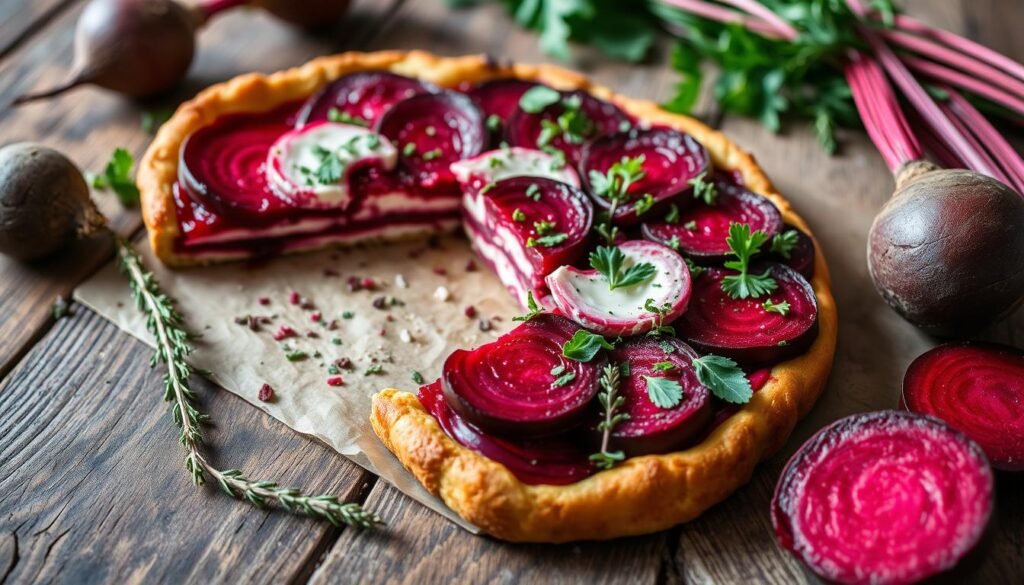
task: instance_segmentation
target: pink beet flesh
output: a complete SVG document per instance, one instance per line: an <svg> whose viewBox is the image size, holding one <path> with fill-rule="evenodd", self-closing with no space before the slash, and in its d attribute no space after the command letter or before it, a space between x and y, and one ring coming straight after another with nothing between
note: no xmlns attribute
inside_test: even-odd
<svg viewBox="0 0 1024 585"><path fill-rule="evenodd" d="M629 203L618 205L615 216L616 222L622 224L633 224L660 213L669 200L692 190L690 181L710 169L710 158L705 148L689 135L668 128L657 128L645 130L636 129L599 138L587 147L581 170L597 205L604 209L609 209L611 204L608 198L596 194L590 184L589 176L592 172L604 175L614 165L626 157L632 158L643 157L643 176L628 188ZM654 204L647 211L638 212L636 202L648 194L652 195Z"/></svg>
<svg viewBox="0 0 1024 585"><path fill-rule="evenodd" d="M722 278L734 272L717 268L708 268L694 282L693 294L687 311L676 323L677 334L700 351L733 358L743 366L756 367L770 365L802 354L816 338L818 329L818 311L816 298L810 284L795 271L784 265L773 264L752 268L750 272L760 274L768 269L779 286L771 295L757 299L734 299L721 289ZM790 307L787 315L766 311L763 305L766 299L771 299L773 303L789 302Z"/></svg>
<svg viewBox="0 0 1024 585"><path fill-rule="evenodd" d="M519 102L523 94L538 83L516 79L495 79L467 88L464 92L477 103L486 116L497 116L503 125L518 108Z"/></svg>
<svg viewBox="0 0 1024 585"><path fill-rule="evenodd" d="M778 542L828 582L891 585L916 582L952 570L979 544L991 517L993 505L993 477L983 451L966 437L936 419L902 411L883 411L847 417L819 431L789 461L778 484L772 504L772 518Z"/></svg>
<svg viewBox="0 0 1024 585"><path fill-rule="evenodd" d="M564 97L581 100L580 112L590 122L588 131L578 141L570 140L563 135L554 138L547 146L560 150L565 153L567 158L574 166L580 164L586 142L601 136L622 130L630 121L626 114L615 105L597 98L585 92L563 92ZM531 148L539 148L538 140L542 134L545 121L555 123L565 111L565 107L559 102L536 114L528 113L518 108L508 121L506 135L510 145Z"/></svg>
<svg viewBox="0 0 1024 585"><path fill-rule="evenodd" d="M612 351L610 358L612 362L620 364L628 361L630 373L620 384L620 391L626 400L621 412L629 413L630 419L616 425L611 437L612 449L621 449L629 456L668 452L683 449L706 428L712 419L713 409L709 390L698 381L691 361L699 356L686 344L673 337L644 336L629 339ZM666 409L655 405L649 398L645 376L677 381L683 389L683 398L676 407ZM654 364L667 361L676 367L667 371L655 371Z"/></svg>
<svg viewBox="0 0 1024 585"><path fill-rule="evenodd" d="M472 423L489 432L519 437L538 436L568 431L580 423L598 389L598 378L605 359L601 357L584 363L562 357L562 346L571 339L579 327L567 319L553 314L544 314L531 319L495 341L470 351L457 350L448 357L443 367L442 386L449 406ZM555 380L566 374L572 374L560 383Z"/></svg>
<svg viewBox="0 0 1024 585"><path fill-rule="evenodd" d="M359 119L372 126L397 102L422 93L433 93L439 91L437 87L422 81L381 71L368 71L349 74L331 83L309 99L300 111L298 121L299 125L314 121L328 120L332 109Z"/></svg>
<svg viewBox="0 0 1024 585"><path fill-rule="evenodd" d="M1011 471L1024 471L1024 352L1011 347L993 344L959 343L940 346L925 353L912 363L904 379L902 403L910 411L936 416L975 440L983 449L994 467Z"/></svg>
<svg viewBox="0 0 1024 585"><path fill-rule="evenodd" d="M770 200L733 184L716 181L718 196L713 206L699 201L681 213L679 219L673 223L661 221L643 224L643 233L646 238L666 244L678 237L678 250L683 254L703 264L719 262L727 258L730 249L726 241L731 223L749 224L751 231L761 230L771 237L779 233L783 226L781 214Z"/></svg>

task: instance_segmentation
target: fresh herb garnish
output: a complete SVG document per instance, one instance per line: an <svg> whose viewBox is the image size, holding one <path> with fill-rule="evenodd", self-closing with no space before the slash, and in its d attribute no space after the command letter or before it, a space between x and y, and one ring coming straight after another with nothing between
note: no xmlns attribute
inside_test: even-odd
<svg viewBox="0 0 1024 585"><path fill-rule="evenodd" d="M647 192L639 199L634 202L634 211L638 216L642 215L651 209L655 202L654 196Z"/></svg>
<svg viewBox="0 0 1024 585"><path fill-rule="evenodd" d="M439 148L435 148L422 154L422 159L425 161L431 161L435 160L439 158L443 155L443 151Z"/></svg>
<svg viewBox="0 0 1024 585"><path fill-rule="evenodd" d="M680 216L680 212L679 207L675 204L671 204L668 211L665 216L664 221L669 224L676 224L679 220Z"/></svg>
<svg viewBox="0 0 1024 585"><path fill-rule="evenodd" d="M643 376L646 382L646 387L649 398L654 405L660 408L665 409L673 408L679 404L683 397L682 387L678 381L665 378L647 376Z"/></svg>
<svg viewBox="0 0 1024 585"><path fill-rule="evenodd" d="M571 339L564 344L562 354L566 358L581 362L588 362L592 360L602 348L609 350L614 349L614 345L606 340L603 336L589 332L583 329L578 329Z"/></svg>
<svg viewBox="0 0 1024 585"><path fill-rule="evenodd" d="M541 197L541 191L539 186L535 183L531 183L526 189L524 194L528 198L534 201L540 201Z"/></svg>
<svg viewBox="0 0 1024 585"><path fill-rule="evenodd" d="M656 371L660 371L664 372L671 371L676 369L676 365L672 362L668 361L660 361L653 364L652 368Z"/></svg>
<svg viewBox="0 0 1024 585"><path fill-rule="evenodd" d="M139 191L131 175L131 170L134 164L134 159L130 152L123 148L116 148L112 154L111 158L106 165L102 174L93 176L91 183L94 188L101 190L109 188L113 191L122 205L126 207L133 207L137 205L139 200Z"/></svg>
<svg viewBox="0 0 1024 585"><path fill-rule="evenodd" d="M402 154L406 157L410 157L417 152L417 145L411 142L405 144L402 149Z"/></svg>
<svg viewBox="0 0 1024 585"><path fill-rule="evenodd" d="M730 234L727 238L727 242L730 248L730 253L736 256L735 260L726 261L723 266L740 272L723 277L721 289L733 298L743 299L760 297L774 291L778 285L768 270L759 275L749 274L749 267L750 259L759 252L761 248L768 239L767 235L761 230L751 231L749 225L735 222L730 225Z"/></svg>
<svg viewBox="0 0 1024 585"><path fill-rule="evenodd" d="M549 248L557 246L565 242L568 238L568 234L561 232L533 238L535 237L529 237L526 243L526 247L531 248L539 246Z"/></svg>
<svg viewBox="0 0 1024 585"><path fill-rule="evenodd" d="M525 92L521 97L519 103L519 108L527 113L534 114L539 113L550 106L561 101L562 97L559 91L543 85L536 85Z"/></svg>
<svg viewBox="0 0 1024 585"><path fill-rule="evenodd" d="M795 230L791 229L775 235L772 239L769 250L771 252L779 255L786 259L790 259L792 251L799 241L799 233Z"/></svg>
<svg viewBox="0 0 1024 585"><path fill-rule="evenodd" d="M537 146L542 149L550 145L555 139L560 137L569 144L583 144L588 136L594 133L595 123L581 110L582 100L578 95L571 95L560 100L564 111L553 121L546 119L541 120L541 132L537 139Z"/></svg>
<svg viewBox="0 0 1024 585"><path fill-rule="evenodd" d="M425 383L425 379L421 373L414 369L411 373L411 378L414 383L421 385Z"/></svg>
<svg viewBox="0 0 1024 585"><path fill-rule="evenodd" d="M672 326L664 324L665 318L672 309L671 303L665 303L657 307L653 298L647 298L644 305L644 309L657 316L654 327L647 335L655 335L659 334L674 335L675 331Z"/></svg>
<svg viewBox="0 0 1024 585"><path fill-rule="evenodd" d="M531 291L527 291L527 301L528 313L524 315L513 317L513 321L518 321L527 322L543 312L543 307L539 306L533 296Z"/></svg>
<svg viewBox="0 0 1024 585"><path fill-rule="evenodd" d="M609 209L595 229L605 240L607 244L613 244L618 236L618 227L614 225L615 215L620 205L628 201L628 190L631 185L645 176L645 172L643 168L644 155L634 157L623 157L620 161L615 163L603 174L597 171L591 171L588 178L592 189L595 195L607 199L610 203Z"/></svg>
<svg viewBox="0 0 1024 585"><path fill-rule="evenodd" d="M770 299L766 299L762 305L765 311L769 313L776 313L781 315L784 317L789 313L791 306L786 300L779 303L775 303Z"/></svg>
<svg viewBox="0 0 1024 585"><path fill-rule="evenodd" d="M624 396L618 394L622 372L620 367L614 364L607 364L603 369L599 383L602 390L598 395L598 400L604 411L604 417L597 427L602 433L601 452L590 455L589 459L595 463L600 469L609 469L626 458L622 451L609 451L609 442L611 433L617 425L630 419L629 414L616 412L623 406L625 400Z"/></svg>
<svg viewBox="0 0 1024 585"><path fill-rule="evenodd" d="M706 204L710 206L715 205L718 194L717 187L713 182L706 180L706 171L689 180L689 184L693 189L693 194L694 198L701 200Z"/></svg>
<svg viewBox="0 0 1024 585"><path fill-rule="evenodd" d="M552 384L553 387L560 387L564 386L576 378L576 372L567 368L563 365L558 365L551 370L551 374L556 377Z"/></svg>
<svg viewBox="0 0 1024 585"><path fill-rule="evenodd" d="M611 290L632 286L653 278L656 273L656 269L652 264L645 262L632 265L624 269L623 265L627 257L618 247L610 246L611 247L599 246L590 255L590 265L605 277Z"/></svg>
<svg viewBox="0 0 1024 585"><path fill-rule="evenodd" d="M170 118L173 112L166 109L144 111L141 115L140 121L142 130L147 134L155 134L159 127Z"/></svg>
<svg viewBox="0 0 1024 585"><path fill-rule="evenodd" d="M513 221L518 222L522 222L526 220L526 215L521 209L517 208L512 212L512 217Z"/></svg>
<svg viewBox="0 0 1024 585"><path fill-rule="evenodd" d="M706 271L706 268L695 263L688 257L686 257L685 260L691 275L692 280L696 278Z"/></svg>
<svg viewBox="0 0 1024 585"><path fill-rule="evenodd" d="M676 251L680 250L681 243L680 239L677 235L673 235L670 239L666 244L667 246ZM687 261L690 262L689 258L686 258Z"/></svg>
<svg viewBox="0 0 1024 585"><path fill-rule="evenodd" d="M308 358L308 353L302 350L287 350L285 354L286 359L291 362L302 361Z"/></svg>
<svg viewBox="0 0 1024 585"><path fill-rule="evenodd" d="M753 393L750 383L742 371L733 360L724 357L713 355L706 355L692 361L698 380L717 397L727 402L739 404L744 404L749 401Z"/></svg>
<svg viewBox="0 0 1024 585"><path fill-rule="evenodd" d="M332 107L328 111L328 120L337 123L344 123L364 127L369 127L370 125L369 121L360 117L354 116L337 108Z"/></svg>
<svg viewBox="0 0 1024 585"><path fill-rule="evenodd" d="M542 220L534 222L533 227L537 234L541 236L549 234L555 227L555 223L546 219L542 219Z"/></svg>
<svg viewBox="0 0 1024 585"><path fill-rule="evenodd" d="M492 114L487 117L486 121L486 125L488 129L492 132L496 132L500 130L502 126L502 119L495 114Z"/></svg>
<svg viewBox="0 0 1024 585"><path fill-rule="evenodd" d="M691 220L684 224L683 228L691 232L696 231L698 226L695 220Z"/></svg>
<svg viewBox="0 0 1024 585"><path fill-rule="evenodd" d="M364 376L376 375L380 375L384 373L384 368L383 364L378 363L370 366L364 371Z"/></svg>
<svg viewBox="0 0 1024 585"><path fill-rule="evenodd" d="M314 154L318 157L318 165L316 169L313 173L319 183L326 185L334 184L340 181L344 172L344 165L341 159L336 152L316 145L313 150Z"/></svg>

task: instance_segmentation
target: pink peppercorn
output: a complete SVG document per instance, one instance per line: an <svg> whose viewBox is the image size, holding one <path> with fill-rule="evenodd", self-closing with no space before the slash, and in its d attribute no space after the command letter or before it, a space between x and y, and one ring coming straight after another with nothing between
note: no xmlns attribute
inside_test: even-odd
<svg viewBox="0 0 1024 585"><path fill-rule="evenodd" d="M467 261L465 268L466 272L475 272L477 269L477 265L474 260L471 259Z"/></svg>
<svg viewBox="0 0 1024 585"><path fill-rule="evenodd" d="M262 297L258 299L259 304L265 306L269 305L271 301L270 298L266 297Z"/></svg>
<svg viewBox="0 0 1024 585"><path fill-rule="evenodd" d="M326 382L329 386L338 387L344 385L344 381L343 377L339 376L332 376L327 379Z"/></svg>
<svg viewBox="0 0 1024 585"><path fill-rule="evenodd" d="M310 315L311 322L320 322L322 319L322 314L319 312L315 312Z"/></svg>
<svg viewBox="0 0 1024 585"><path fill-rule="evenodd" d="M301 301L301 295L296 291L292 291L289 296L289 300L290 304L295 305L299 305Z"/></svg>
<svg viewBox="0 0 1024 585"><path fill-rule="evenodd" d="M371 291L376 289L376 283L374 279L367 277L362 279L361 284L362 288L366 289Z"/></svg>
<svg viewBox="0 0 1024 585"><path fill-rule="evenodd" d="M447 275L447 271L444 267L436 266L432 268L432 269L434 273L440 276L444 276Z"/></svg>
<svg viewBox="0 0 1024 585"><path fill-rule="evenodd" d="M269 402L273 400L274 396L274 391L272 387L268 384L264 383L261 387L258 393L258 399L263 402Z"/></svg>
<svg viewBox="0 0 1024 585"><path fill-rule="evenodd" d="M280 341L297 336L296 331L292 328L286 325L282 325L273 335L274 341Z"/></svg>
<svg viewBox="0 0 1024 585"><path fill-rule="evenodd" d="M470 305L465 308L464 313L466 317L472 319L478 314L474 306Z"/></svg>

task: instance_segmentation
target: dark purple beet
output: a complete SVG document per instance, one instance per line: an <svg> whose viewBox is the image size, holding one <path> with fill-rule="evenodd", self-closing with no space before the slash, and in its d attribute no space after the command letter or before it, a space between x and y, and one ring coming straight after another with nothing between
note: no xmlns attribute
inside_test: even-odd
<svg viewBox="0 0 1024 585"><path fill-rule="evenodd" d="M440 88L419 80L381 71L365 71L346 75L329 84L307 100L298 117L297 123L298 127L310 121L328 120L332 109L361 120L372 126L396 103L418 94L439 92Z"/></svg>
<svg viewBox="0 0 1024 585"><path fill-rule="evenodd" d="M495 79L478 84L465 89L464 92L476 102L488 119L492 117L502 126L506 123L518 108L519 101L524 93L538 84L531 81L516 79ZM495 135L500 135L501 126L495 129Z"/></svg>
<svg viewBox="0 0 1024 585"><path fill-rule="evenodd" d="M445 92L434 94L420 94L395 104L378 122L377 131L391 140L399 151L401 164L421 188L430 190L452 186L457 182L450 168L451 163L478 155L483 151L487 143L487 131L482 113L472 100L464 95L453 92Z"/></svg>
<svg viewBox="0 0 1024 585"><path fill-rule="evenodd" d="M734 271L718 268L708 268L695 279L688 310L676 323L677 332L700 352L730 357L745 367L760 367L784 361L802 354L818 335L818 311L816 298L810 285L799 273L782 264L771 264L750 269L752 274L760 274L768 269L779 286L772 294L760 298L734 299L722 290L721 284L724 277ZM790 308L786 315L766 311L763 305L768 298L774 303L789 302Z"/></svg>
<svg viewBox="0 0 1024 585"><path fill-rule="evenodd" d="M291 129L284 108L281 115L267 114L238 114L221 117L214 123L195 132L187 138L181 149L178 173L180 183L190 196L223 217L245 221L266 222L289 209L289 205L268 188L263 170L271 144Z"/></svg>
<svg viewBox="0 0 1024 585"><path fill-rule="evenodd" d="M574 433L543 437L539 439L507 438L489 434L481 430L450 408L445 400L440 381L420 387L418 395L420 401L447 434L460 444L481 454L487 458L502 464L521 481L528 484L567 485L581 480L593 474L597 468L589 461L589 452L586 448L586 442Z"/></svg>
<svg viewBox="0 0 1024 585"><path fill-rule="evenodd" d="M473 350L456 350L445 361L442 374L442 386L448 405L468 420L485 431L517 437L539 436L567 431L581 422L598 390L598 380L605 358L601 356L589 362L584 363L562 357L562 347L580 328L572 321L553 314L542 314L522 324L497 340ZM557 377L570 372L575 376L563 385L556 385ZM563 368L559 374L552 373L557 368Z"/></svg>
<svg viewBox="0 0 1024 585"><path fill-rule="evenodd" d="M958 343L936 347L917 358L910 366L904 379L901 404L910 411L938 417L978 442L996 468L1013 471L1024 471L1024 351L1004 345L977 343Z"/></svg>
<svg viewBox="0 0 1024 585"><path fill-rule="evenodd" d="M624 225L631 225L661 213L669 200L693 190L689 181L710 170L710 160L707 150L689 135L667 128L656 128L647 130L637 129L605 136L595 140L586 147L581 169L581 173L598 207L608 210L611 204L608 198L595 192L590 179L591 172L603 175L614 165L626 157L643 157L643 177L631 184L627 191L629 202L616 207L615 222ZM649 193L653 198L653 205L643 213L638 213L635 203Z"/></svg>
<svg viewBox="0 0 1024 585"><path fill-rule="evenodd" d="M699 355L688 345L674 337L654 336L643 336L628 339L611 352L610 358L612 362L619 364L628 362L630 374L621 379L619 389L626 402L618 412L628 413L631 418L616 425L610 437L610 447L614 450L620 449L630 456L676 451L685 448L705 429L712 419L713 410L710 392L698 380L691 361ZM679 383L683 391L683 398L677 406L665 409L654 404L648 394L646 377L670 379ZM656 370L654 364L669 362L675 367L666 371ZM670 353L665 350L669 346L674 350Z"/></svg>
<svg viewBox="0 0 1024 585"><path fill-rule="evenodd" d="M784 234L792 230L797 234L797 244L790 250L788 255L773 252L771 256L773 260L785 264L798 272L809 280L813 277L814 273L816 254L813 240L804 232L792 226L785 225L781 233Z"/></svg>
<svg viewBox="0 0 1024 585"><path fill-rule="evenodd" d="M902 411L884 411L851 416L837 421L811 437L789 461L776 488L770 512L778 543L824 580L831 583L867 583L889 585L921 582L950 574L965 564L983 541L993 512L993 475L981 448L961 433L933 418Z"/></svg>
<svg viewBox="0 0 1024 585"><path fill-rule="evenodd" d="M715 182L718 194L714 205L708 205L700 200L680 214L678 220L672 223L661 221L643 224L642 231L645 238L668 245L677 241L679 252L702 264L718 263L728 258L730 250L726 240L731 223L749 224L751 231L762 230L770 239L784 228L781 214L771 201L764 197L728 183Z"/></svg>
<svg viewBox="0 0 1024 585"><path fill-rule="evenodd" d="M549 106L539 113L533 114L518 108L508 121L506 135L511 145L532 148L550 147L563 151L572 165L578 165L582 159L584 146L589 140L623 130L630 122L628 116L615 105L592 96L588 93L581 91L562 92L562 101ZM567 111L565 102L579 101L578 114L573 125L580 129L579 134L572 133L568 139L565 133L561 133L545 144L539 144L545 125L559 126L558 121Z"/></svg>

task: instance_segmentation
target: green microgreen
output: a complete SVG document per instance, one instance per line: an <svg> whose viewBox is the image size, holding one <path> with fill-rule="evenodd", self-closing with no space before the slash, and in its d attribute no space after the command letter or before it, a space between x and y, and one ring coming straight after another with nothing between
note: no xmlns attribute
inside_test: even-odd
<svg viewBox="0 0 1024 585"><path fill-rule="evenodd" d="M768 270L759 275L750 274L749 267L751 258L759 252L768 239L767 235L761 230L751 231L749 225L733 222L730 226L730 234L727 238L727 242L730 248L730 253L737 258L725 262L723 266L739 272L724 277L721 286L723 291L735 299L757 298L770 293L779 286Z"/></svg>
<svg viewBox="0 0 1024 585"><path fill-rule="evenodd" d="M532 291L527 291L527 305L528 311L525 315L513 317L513 321L520 321L525 322L532 319L544 311L543 307L539 306L532 294Z"/></svg>
<svg viewBox="0 0 1024 585"><path fill-rule="evenodd" d="M772 238L769 251L779 255L785 259L790 259L792 251L799 241L799 235L796 230L790 229L776 235Z"/></svg>

